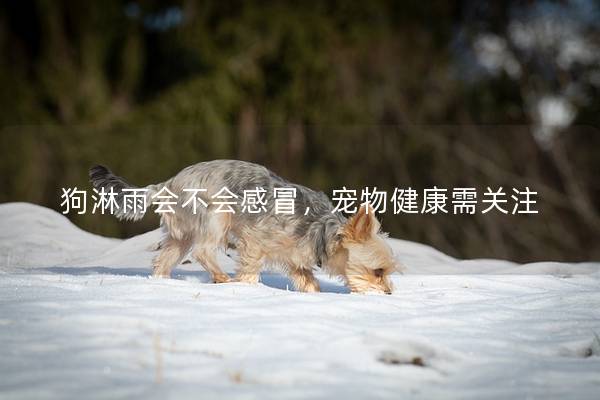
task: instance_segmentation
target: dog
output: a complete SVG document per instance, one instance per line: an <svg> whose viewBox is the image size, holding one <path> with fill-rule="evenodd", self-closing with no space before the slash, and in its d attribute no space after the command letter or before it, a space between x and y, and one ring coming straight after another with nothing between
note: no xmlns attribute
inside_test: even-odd
<svg viewBox="0 0 600 400"><path fill-rule="evenodd" d="M389 275L398 269L398 265L370 205L362 205L359 210L348 218L335 210L327 195L287 181L261 165L237 160L213 160L189 166L163 183L145 186L143 195L147 201L166 188L179 199L169 212L161 213L161 223L165 235L160 244L160 252L153 260L153 277L170 277L171 271L189 252L205 269L216 283L230 282L230 277L222 271L216 260L217 251L232 247L237 249L239 256L235 281L257 283L261 269L266 265L278 265L289 276L297 290L304 292L319 292L321 287L313 274L313 266L321 267L332 276L340 276L352 292L377 292L391 294L393 289ZM97 165L89 170L91 184L97 189L116 193L116 203L121 205L127 192L137 188L103 166ZM265 202L260 213L243 212L242 204L231 204L229 212L220 212L212 200L225 187L230 200L248 190L264 189ZM293 213L276 213L274 191L278 188L294 188L296 193ZM191 206L183 207L187 188L202 189L196 196L207 205L193 211ZM146 210L119 207L114 214L120 219L140 220Z"/></svg>

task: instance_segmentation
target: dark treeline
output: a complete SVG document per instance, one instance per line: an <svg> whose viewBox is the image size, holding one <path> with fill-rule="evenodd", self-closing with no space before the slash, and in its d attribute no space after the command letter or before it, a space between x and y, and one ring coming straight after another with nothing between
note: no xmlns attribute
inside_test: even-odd
<svg viewBox="0 0 600 400"><path fill-rule="evenodd" d="M513 187L538 191L538 215L506 215L495 213L471 215L393 215L390 209L382 216L384 228L395 237L424 242L459 257L500 257L518 261L553 260L578 261L600 258L600 132L600 50L598 2L541 1L486 2L470 1L315 1L287 2L209 1L39 1L4 1L0 7L0 123L0 201L29 201L60 210L61 187L88 188L87 170L93 163L104 163L136 185L160 182L191 163L218 158L236 158L262 163L287 178L328 193L343 186L359 189L369 185L392 192L394 187L475 187L481 195L487 186L511 192ZM134 224L91 214L68 216L82 228L105 235L128 236L156 227L156 215Z"/></svg>

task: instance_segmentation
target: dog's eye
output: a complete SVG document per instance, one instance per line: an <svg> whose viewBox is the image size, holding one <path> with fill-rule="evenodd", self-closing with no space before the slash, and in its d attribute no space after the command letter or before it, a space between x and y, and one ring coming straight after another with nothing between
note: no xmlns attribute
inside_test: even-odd
<svg viewBox="0 0 600 400"><path fill-rule="evenodd" d="M374 269L373 272L375 276L379 278L383 276L384 274L384 269L382 268L378 268L380 269Z"/></svg>

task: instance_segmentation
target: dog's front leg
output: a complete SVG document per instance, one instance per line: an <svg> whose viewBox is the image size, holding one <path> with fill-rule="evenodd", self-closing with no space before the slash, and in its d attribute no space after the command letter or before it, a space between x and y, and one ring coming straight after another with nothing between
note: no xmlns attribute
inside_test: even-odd
<svg viewBox="0 0 600 400"><path fill-rule="evenodd" d="M242 257L238 266L236 277L236 281L254 284L258 283L259 279L262 262L259 260Z"/></svg>
<svg viewBox="0 0 600 400"><path fill-rule="evenodd" d="M316 278L315 278L311 269L307 269L295 267L289 267L289 275L295 286L298 291L305 292L320 292L319 284Z"/></svg>

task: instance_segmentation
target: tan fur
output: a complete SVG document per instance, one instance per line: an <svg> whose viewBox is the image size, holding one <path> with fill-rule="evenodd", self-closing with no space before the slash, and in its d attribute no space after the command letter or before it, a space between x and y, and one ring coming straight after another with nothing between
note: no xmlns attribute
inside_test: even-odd
<svg viewBox="0 0 600 400"><path fill-rule="evenodd" d="M344 278L345 282L352 291L357 292L377 291L389 294L394 288L388 276L399 268L395 261L390 248L385 242L386 235L379 233L380 224L377 220L371 207L362 206L358 212L350 218L341 233L342 239L339 245L335 250L330 262L333 269Z"/></svg>
<svg viewBox="0 0 600 400"><path fill-rule="evenodd" d="M144 187L145 199L149 203L165 190L179 199L168 213L162 213L161 222L165 235L157 249L162 251L153 259L153 274L158 277L169 277L172 269L191 249L191 254L210 274L213 281L218 283L231 281L229 276L222 271L216 260L217 252L232 247L237 248L240 258L236 279L242 282L258 283L260 270L265 265L279 266L287 273L300 291L319 291L319 286L311 270L318 265L331 275L341 277L351 290L356 292L375 291L390 293L393 288L388 276L397 268L393 256L371 207L361 207L357 214L348 219L335 209L325 194L285 180L263 166L239 160L212 160L198 163L187 167L165 182ZM125 192L136 188L104 166L98 165L90 168L90 180L96 189L117 190L117 201L125 202ZM214 199L239 198L248 190L262 188L266 205L260 213L245 213L243 205L238 202L218 204ZM276 189L292 189L297 193L294 211L285 215L278 214L273 206ZM145 210L128 208L124 206L114 214L118 219L139 220L144 216ZM194 194L204 205L197 208L183 207L183 199L193 200L185 189L197 188L202 190ZM236 204L228 210L232 213L223 212L222 204Z"/></svg>
<svg viewBox="0 0 600 400"><path fill-rule="evenodd" d="M306 246L299 246L291 232L283 232L275 237L270 233L257 227L248 227L240 231L233 231L239 239L236 245L240 258L236 279L243 282L254 283L258 282L259 273L264 264L283 266L299 291L318 291L319 287L312 273L312 265L308 265L306 261L312 259L308 253L310 249Z"/></svg>
<svg viewBox="0 0 600 400"><path fill-rule="evenodd" d="M231 215L224 213L209 213L202 232L191 239L184 233L193 231L182 226L185 222L178 219L177 214L167 215L163 221L169 233L168 237L161 245L161 252L154 260L154 277L169 277L172 267L180 262L187 252L192 248L192 255L210 274L215 283L222 283L231 281L228 275L221 270L216 260L216 252L229 246L228 238L231 234L237 238L235 245L239 254L239 263L235 280L250 283L258 283L261 270L265 264L282 266L298 290L308 292L319 292L319 285L312 272L313 265L308 261L312 259L311 248L298 242L294 237L293 232L282 232L274 237L269 227L254 226L239 228L232 225ZM372 209L361 208L358 213L351 217L339 232L341 239L333 249L325 267L331 275L341 276L347 286L354 292L378 291L390 294L393 288L388 276L398 268L383 234L379 233L380 224L375 217Z"/></svg>

